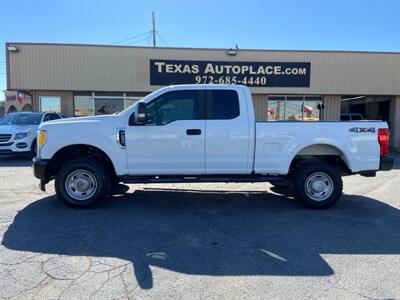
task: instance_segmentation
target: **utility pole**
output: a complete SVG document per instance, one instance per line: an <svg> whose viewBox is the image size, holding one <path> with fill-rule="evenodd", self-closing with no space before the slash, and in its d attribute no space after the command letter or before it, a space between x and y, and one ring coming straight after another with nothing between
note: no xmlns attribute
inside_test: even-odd
<svg viewBox="0 0 400 300"><path fill-rule="evenodd" d="M152 15L152 27L153 43L153 47L156 47L156 36L155 21L155 15L153 10Z"/></svg>

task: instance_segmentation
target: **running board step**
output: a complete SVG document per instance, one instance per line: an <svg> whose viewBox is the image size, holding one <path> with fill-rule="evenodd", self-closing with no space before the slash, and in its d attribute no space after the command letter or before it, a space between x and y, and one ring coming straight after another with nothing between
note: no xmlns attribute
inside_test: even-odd
<svg viewBox="0 0 400 300"><path fill-rule="evenodd" d="M215 175L193 176L167 176L119 176L119 180L125 183L132 183L130 184L139 183L185 183L208 182L223 182L227 183L232 182L259 182L280 181L284 181L287 179L283 176L273 175Z"/></svg>

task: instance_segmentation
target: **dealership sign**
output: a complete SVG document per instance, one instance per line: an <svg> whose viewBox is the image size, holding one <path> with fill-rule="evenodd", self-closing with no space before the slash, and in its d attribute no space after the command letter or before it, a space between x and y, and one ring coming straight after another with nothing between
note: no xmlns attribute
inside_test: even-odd
<svg viewBox="0 0 400 300"><path fill-rule="evenodd" d="M253 87L310 87L310 82L311 62L240 62L218 61L155 60L150 60L150 85L188 84L198 83L213 84L241 84Z"/></svg>

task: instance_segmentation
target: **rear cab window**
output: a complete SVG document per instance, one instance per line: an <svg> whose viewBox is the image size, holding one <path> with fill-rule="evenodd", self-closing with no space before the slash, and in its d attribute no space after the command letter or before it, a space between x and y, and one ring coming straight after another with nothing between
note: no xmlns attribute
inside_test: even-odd
<svg viewBox="0 0 400 300"><path fill-rule="evenodd" d="M214 120L227 120L236 118L240 115L239 100L238 93L234 90L215 90L211 89L206 91L206 100L207 119Z"/></svg>

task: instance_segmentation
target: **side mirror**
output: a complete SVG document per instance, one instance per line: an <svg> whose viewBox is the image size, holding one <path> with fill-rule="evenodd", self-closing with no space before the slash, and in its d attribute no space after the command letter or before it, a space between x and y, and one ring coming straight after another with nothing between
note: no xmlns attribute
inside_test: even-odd
<svg viewBox="0 0 400 300"><path fill-rule="evenodd" d="M132 113L129 119L129 124L130 126L139 125L143 125L147 123L147 110L146 103L144 102L138 102L135 110L134 113Z"/></svg>

